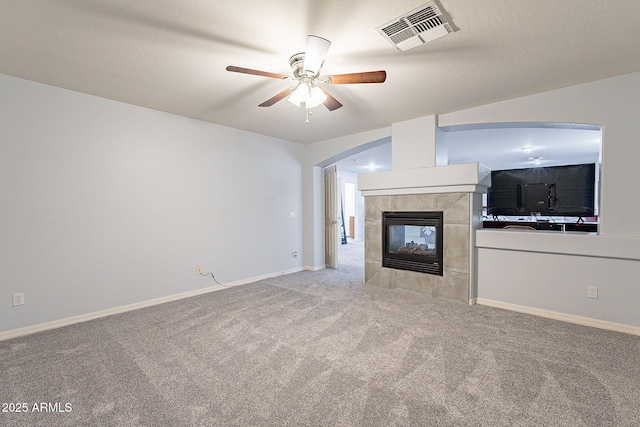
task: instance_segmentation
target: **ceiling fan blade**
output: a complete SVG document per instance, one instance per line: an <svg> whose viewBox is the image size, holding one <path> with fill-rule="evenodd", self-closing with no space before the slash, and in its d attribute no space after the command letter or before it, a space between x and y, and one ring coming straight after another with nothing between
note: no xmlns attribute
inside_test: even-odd
<svg viewBox="0 0 640 427"><path fill-rule="evenodd" d="M327 97L325 101L323 103L325 106L329 111L333 111L343 106L339 101L338 101L330 94L327 91L323 90L323 91Z"/></svg>
<svg viewBox="0 0 640 427"><path fill-rule="evenodd" d="M307 38L303 69L306 74L310 76L316 76L322 66L325 57L331 44L329 40L313 35L309 35Z"/></svg>
<svg viewBox="0 0 640 427"><path fill-rule="evenodd" d="M381 71L376 71L356 73L345 74L326 76L321 80L329 84L347 84L370 83L383 83L386 79L386 71L380 70Z"/></svg>
<svg viewBox="0 0 640 427"><path fill-rule="evenodd" d="M288 88L274 96L266 101L262 102L264 103L259 104L260 107L268 107L283 99L284 99L288 96L293 92L294 88Z"/></svg>
<svg viewBox="0 0 640 427"><path fill-rule="evenodd" d="M248 74L255 75L272 78L281 79L285 79L289 78L289 76L281 74L274 73L257 70L245 68L234 66L227 66L226 69L227 71Z"/></svg>

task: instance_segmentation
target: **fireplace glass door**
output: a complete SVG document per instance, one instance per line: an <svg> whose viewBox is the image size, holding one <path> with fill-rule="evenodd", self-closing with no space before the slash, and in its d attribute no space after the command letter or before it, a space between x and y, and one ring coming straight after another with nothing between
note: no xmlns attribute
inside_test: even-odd
<svg viewBox="0 0 640 427"><path fill-rule="evenodd" d="M442 275L443 229L442 225L443 217L442 212L383 212L383 266L387 267L433 274Z"/></svg>

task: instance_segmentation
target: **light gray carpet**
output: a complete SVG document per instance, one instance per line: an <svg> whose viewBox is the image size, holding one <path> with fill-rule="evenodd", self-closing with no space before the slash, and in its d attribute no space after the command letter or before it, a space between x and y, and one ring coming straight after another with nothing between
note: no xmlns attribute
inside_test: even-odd
<svg viewBox="0 0 640 427"><path fill-rule="evenodd" d="M640 338L491 308L439 300L404 291L364 286L360 254L344 254L340 269L298 273L231 288L209 294L28 336L0 342L0 402L28 403L28 413L0 413L0 426L110 425L117 426L410 426L640 426ZM41 413L31 411L35 402L69 404L72 412Z"/></svg>

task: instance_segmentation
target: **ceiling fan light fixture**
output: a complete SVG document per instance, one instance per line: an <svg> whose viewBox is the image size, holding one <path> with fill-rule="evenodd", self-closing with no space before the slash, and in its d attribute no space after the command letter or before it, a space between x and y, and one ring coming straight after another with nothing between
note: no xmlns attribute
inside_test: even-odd
<svg viewBox="0 0 640 427"><path fill-rule="evenodd" d="M269 107L282 100L286 99L295 106L306 109L307 124L312 113L312 109L322 104L330 111L334 111L343 106L337 99L320 87L318 83L337 85L349 84L382 83L386 80L386 74L384 70L332 75L321 77L320 72L326 55L331 44L328 40L317 36L309 35L307 39L307 51L290 56L289 62L293 73L293 77L281 74L234 66L227 66L227 71L286 80L294 80L298 82L296 86L287 88L279 93L258 105L260 107Z"/></svg>
<svg viewBox="0 0 640 427"><path fill-rule="evenodd" d="M292 93L287 99L289 102L298 107L301 107L301 101L295 98Z"/></svg>
<svg viewBox="0 0 640 427"><path fill-rule="evenodd" d="M288 101L295 105L299 107L302 103L306 103L310 96L310 90L309 85L305 82L300 82L288 98Z"/></svg>
<svg viewBox="0 0 640 427"><path fill-rule="evenodd" d="M296 87L288 98L289 102L298 107L309 109L317 107L327 99L327 96L321 88L312 84L310 85L306 82L303 81Z"/></svg>
<svg viewBox="0 0 640 427"><path fill-rule="evenodd" d="M310 35L307 38L306 50L304 54L304 63L303 68L306 75L313 77L318 74L331 44L330 41L318 36Z"/></svg>
<svg viewBox="0 0 640 427"><path fill-rule="evenodd" d="M310 97L305 104L306 108L314 108L318 106L324 102L327 98L327 96L321 88L317 86L313 86L310 91Z"/></svg>

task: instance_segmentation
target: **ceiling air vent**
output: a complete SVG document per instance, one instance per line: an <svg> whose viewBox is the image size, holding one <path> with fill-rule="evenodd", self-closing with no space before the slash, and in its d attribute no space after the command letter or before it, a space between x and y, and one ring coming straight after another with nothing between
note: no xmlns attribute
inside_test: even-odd
<svg viewBox="0 0 640 427"><path fill-rule="evenodd" d="M454 31L446 18L434 2L429 2L377 28L377 31L395 47L400 51L406 51L413 48L448 34Z"/></svg>

